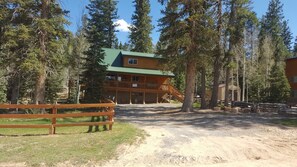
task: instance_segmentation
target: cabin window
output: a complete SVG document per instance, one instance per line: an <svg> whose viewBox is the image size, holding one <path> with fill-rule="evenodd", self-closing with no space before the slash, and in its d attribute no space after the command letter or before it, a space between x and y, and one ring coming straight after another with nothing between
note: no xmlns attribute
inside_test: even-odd
<svg viewBox="0 0 297 167"><path fill-rule="evenodd" d="M297 83L297 76L294 76L293 79L293 83Z"/></svg>
<svg viewBox="0 0 297 167"><path fill-rule="evenodd" d="M116 80L116 77L113 75L107 75L106 78L106 80Z"/></svg>
<svg viewBox="0 0 297 167"><path fill-rule="evenodd" d="M132 81L137 82L139 81L139 76L132 76Z"/></svg>
<svg viewBox="0 0 297 167"><path fill-rule="evenodd" d="M128 60L128 64L138 64L138 60L134 58L129 58Z"/></svg>
<svg viewBox="0 0 297 167"><path fill-rule="evenodd" d="M296 98L297 98L297 90L293 90L293 97Z"/></svg>

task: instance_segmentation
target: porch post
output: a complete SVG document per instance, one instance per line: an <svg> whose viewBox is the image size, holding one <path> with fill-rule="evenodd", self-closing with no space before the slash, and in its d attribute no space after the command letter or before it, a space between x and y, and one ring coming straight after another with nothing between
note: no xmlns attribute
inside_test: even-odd
<svg viewBox="0 0 297 167"><path fill-rule="evenodd" d="M115 100L115 104L117 104L118 98L118 89L116 89L116 95Z"/></svg>
<svg viewBox="0 0 297 167"><path fill-rule="evenodd" d="M132 104L132 99L131 98L132 94L131 90L132 86L133 83L131 82L133 81L132 78L133 78L131 74L130 76L130 87L129 85L130 93L130 99L129 97L130 101L130 104Z"/></svg>
<svg viewBox="0 0 297 167"><path fill-rule="evenodd" d="M147 78L146 74L145 76L144 81L144 89L146 89L147 88L146 84ZM146 94L144 90L143 95L143 104L145 104Z"/></svg>
<svg viewBox="0 0 297 167"><path fill-rule="evenodd" d="M131 89L130 91L130 99L129 97L130 101L130 104L132 104L131 98L132 94L131 96Z"/></svg>
<svg viewBox="0 0 297 167"><path fill-rule="evenodd" d="M145 104L145 96L146 96L145 92L143 92L143 104Z"/></svg>

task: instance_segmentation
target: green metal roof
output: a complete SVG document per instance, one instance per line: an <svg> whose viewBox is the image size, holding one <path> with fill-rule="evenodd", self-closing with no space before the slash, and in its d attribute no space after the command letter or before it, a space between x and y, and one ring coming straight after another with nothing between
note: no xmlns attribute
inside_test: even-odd
<svg viewBox="0 0 297 167"><path fill-rule="evenodd" d="M172 76L173 78L174 74L171 72L166 72L159 70L142 69L138 68L133 68L121 67L117 67L109 66L107 71L112 72L126 73L135 74L151 75L166 76Z"/></svg>
<svg viewBox="0 0 297 167"><path fill-rule="evenodd" d="M291 57L289 58L285 59L287 60L292 60L297 59L297 57Z"/></svg>
<svg viewBox="0 0 297 167"><path fill-rule="evenodd" d="M103 48L103 49L105 53L104 63L107 65L112 66L118 67L122 67L123 63L123 62L121 54L121 50L117 49Z"/></svg>
<svg viewBox="0 0 297 167"><path fill-rule="evenodd" d="M155 58L162 58L159 56L154 54L148 53L135 52L127 51L121 51L122 55L127 56L133 56L140 57Z"/></svg>
<svg viewBox="0 0 297 167"><path fill-rule="evenodd" d="M136 52L124 51L117 49L103 48L105 55L104 64L108 65L107 71L110 72L128 73L135 74L152 75L165 76L169 76L173 77L175 75L171 72L158 70L145 69L139 68L135 68L123 67L123 60L122 56L125 55L143 57L154 58L158 58L153 54L144 53Z"/></svg>

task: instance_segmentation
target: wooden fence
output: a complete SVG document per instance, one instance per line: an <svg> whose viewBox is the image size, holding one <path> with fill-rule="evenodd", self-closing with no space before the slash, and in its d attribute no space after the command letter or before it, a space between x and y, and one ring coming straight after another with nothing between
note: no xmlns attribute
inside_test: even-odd
<svg viewBox="0 0 297 167"><path fill-rule="evenodd" d="M112 130L114 111L115 103L99 103L97 104L41 104L37 105L33 104L26 105L18 104L20 105L14 104L0 104L0 109L51 109L51 113L41 114L0 114L0 118L21 118L25 119L42 118L51 119L51 124L44 124L40 125L34 124L0 124L0 128L49 128L49 134L55 134L56 128L57 127L81 126L92 126L105 125L109 125L109 130ZM93 116L106 116L108 117L107 121L101 122L81 122L73 123L57 124L56 120L57 118L78 117L91 117ZM58 109L78 109L81 108L103 108L107 111L103 112L98 112L100 111L92 112L69 113L58 113Z"/></svg>

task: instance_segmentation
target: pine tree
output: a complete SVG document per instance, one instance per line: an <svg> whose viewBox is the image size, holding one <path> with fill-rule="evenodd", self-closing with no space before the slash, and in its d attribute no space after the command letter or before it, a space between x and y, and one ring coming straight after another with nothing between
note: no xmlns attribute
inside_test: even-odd
<svg viewBox="0 0 297 167"><path fill-rule="evenodd" d="M72 54L69 54L68 58L68 62L69 68L68 67L69 72L69 76L68 86L69 84L68 101L70 103L79 103L80 93L80 81L82 70L83 60L86 56L84 54L89 46L89 45L85 36L87 23L87 16L83 14L82 19L82 25L79 27L77 32L73 38L71 39L73 47Z"/></svg>
<svg viewBox="0 0 297 167"><path fill-rule="evenodd" d="M67 13L67 11L62 10L59 4L54 0L43 0L34 2L31 8L34 13L31 13L31 19L33 16L33 22L31 28L34 33L32 41L35 45L29 49L30 55L29 53L24 63L24 67L31 71L35 73L36 77L34 97L34 103L45 103L46 95L46 84L47 74L54 72L58 68L63 65L65 59L64 55L59 54L61 50L63 40L67 34L63 26L68 23L64 17Z"/></svg>
<svg viewBox="0 0 297 167"><path fill-rule="evenodd" d="M263 79L264 87L263 93L264 101L273 102L284 102L286 99L286 95L289 88L283 69L285 69L285 66L283 62L285 58L290 57L291 39L292 39L290 31L286 21L284 21L283 10L283 4L278 0L271 0L269 4L268 10L264 16L261 21L261 27L259 37L259 48L260 52L259 59L260 74ZM265 41L269 38L269 46ZM279 90L284 91L279 93ZM270 54L271 56L266 57ZM279 97L276 95L279 94Z"/></svg>
<svg viewBox="0 0 297 167"><path fill-rule="evenodd" d="M89 17L87 20L86 33L86 37L89 43L89 47L85 53L86 55L82 83L85 87L85 92L84 101L90 103L98 103L103 97L103 86L105 79L106 75L106 71L107 65L103 64L105 54L102 49L104 47L110 48L112 47L116 47L117 41L115 34L115 26L113 22L117 17L116 1L110 0L94 0L86 7L89 11ZM92 132L92 126L90 126L88 132ZM98 125L94 130L99 131ZM92 121L94 121L95 117L92 117ZM97 116L97 121L101 120ZM104 130L107 130L106 126L104 126ZM106 120L103 116L102 121Z"/></svg>
<svg viewBox="0 0 297 167"><path fill-rule="evenodd" d="M272 68L270 78L270 84L271 82L270 91L269 100L270 102L279 103L285 103L286 101L290 96L290 86L284 71L283 65L275 64Z"/></svg>
<svg viewBox="0 0 297 167"><path fill-rule="evenodd" d="M8 99L12 103L16 103L20 97L20 93L21 81L25 83L27 79L21 80L22 75L28 72L22 68L24 61L29 53L29 51L32 46L32 37L31 39L32 30L31 26L32 22L32 18L30 18L31 11L25 9L32 7L35 2L31 0L26 1L1 1L1 13L3 17L0 19L4 26L1 26L0 35L1 40L0 45L1 51L2 67L5 67L6 71L8 85L7 89Z"/></svg>
<svg viewBox="0 0 297 167"><path fill-rule="evenodd" d="M252 11L251 13L250 7L251 1L249 0L232 0L228 1L227 5L228 7L229 5L230 13L228 13L228 23L226 33L227 31L227 37L229 37L229 39L228 44L229 44L227 53L225 55L226 62L225 66L226 70L225 93L225 106L229 105L229 87L230 77L233 82L233 69L236 65L235 66L234 60L237 56L235 50L242 48L243 48L244 42L244 30L246 23L250 20L255 20L255 15ZM234 92L232 88L232 100L234 100ZM237 87L238 85L240 83L237 83Z"/></svg>
<svg viewBox="0 0 297 167"><path fill-rule="evenodd" d="M116 30L115 31L116 24L114 24L114 20L118 18L116 4L117 6L117 1L113 0L100 0L102 1L100 5L101 5L100 9L102 13L102 20L105 25L101 28L103 28L102 31L104 34L104 36L103 47L110 48L115 48L116 44L118 40L115 34Z"/></svg>
<svg viewBox="0 0 297 167"><path fill-rule="evenodd" d="M268 11L266 13L264 17L264 22L262 22L264 28L266 32L266 33L270 34L274 38L280 34L281 34L281 29L284 17L283 14L283 4L279 1L281 0L271 0L268 7Z"/></svg>
<svg viewBox="0 0 297 167"><path fill-rule="evenodd" d="M6 102L6 98L7 86L7 80L5 76L5 70L1 69L0 70L0 103L2 103ZM0 65L2 64L0 61Z"/></svg>
<svg viewBox="0 0 297 167"><path fill-rule="evenodd" d="M222 9L223 3L222 5L222 0L218 0L217 3L216 11L217 15L217 40L216 38L217 43L216 45L215 52L213 55L213 82L212 93L210 103L210 108L213 108L217 106L218 100L219 83L220 79L220 72L223 62L222 62L224 55L223 45L221 40L222 38L222 28L223 20Z"/></svg>
<svg viewBox="0 0 297 167"><path fill-rule="evenodd" d="M295 42L293 48L293 56L296 57L297 57L297 37L296 35Z"/></svg>
<svg viewBox="0 0 297 167"><path fill-rule="evenodd" d="M6 75L7 71L5 67L7 67L6 60L6 56L7 54L5 45L7 40L5 36L6 30L7 32L7 28L9 21L9 17L11 17L11 11L8 7L8 6L7 2L3 1L1 1L0 4L0 46L0 66L2 67L0 70L0 103L6 102L7 84L7 79L5 75Z"/></svg>
<svg viewBox="0 0 297 167"><path fill-rule="evenodd" d="M132 17L132 26L129 27L131 34L129 35L131 46L132 44L132 51L150 53L153 51L152 37L151 39L150 35L153 28L151 24L151 18L149 15L150 11L150 7L149 0L134 0L135 5L135 11Z"/></svg>
<svg viewBox="0 0 297 167"><path fill-rule="evenodd" d="M284 19L283 12L283 4L278 0L271 0L268 7L268 10L262 20L261 25L261 29L259 39L260 37L260 47L262 44L263 40L267 35L271 36L274 43L275 52L274 53L274 58L276 62L279 62L283 60L287 57L289 56L289 51L286 46L285 43L283 36L280 34L283 34L283 20ZM260 52L261 56L264 52ZM284 34L284 35L288 35L286 34ZM290 38L289 36L288 39Z"/></svg>
<svg viewBox="0 0 297 167"><path fill-rule="evenodd" d="M22 85L29 85L26 83L22 83L24 76L30 76L30 78L25 78L30 82L35 79L35 93L34 101L37 102L44 103L46 97L45 86L47 74L55 72L63 63L64 56L60 54L61 46L61 42L67 33L64 28L64 25L68 23L64 17L67 12L62 10L58 3L56 1L44 0L40 1L30 0L25 1L19 0L21 1L13 1L8 3L9 7L14 11L14 14L10 21L11 28L6 32L8 45L6 45L9 53L13 54L9 59L11 64L8 68L13 72L11 82L12 101L13 103L17 99L19 92L14 90L23 90ZM19 10L14 10L15 7Z"/></svg>
<svg viewBox="0 0 297 167"><path fill-rule="evenodd" d="M56 71L50 74L48 74L46 79L45 86L45 95L46 93L45 99L47 103L53 103L57 102L58 97L59 97L57 93L61 92L63 89L62 81L64 76L62 75L61 74L63 70L64 69L59 69L59 71Z"/></svg>
<svg viewBox="0 0 297 167"><path fill-rule="evenodd" d="M115 26L110 24L113 20L117 18L116 10L115 6L116 2L112 0L95 0L90 2L90 4L86 7L89 11L89 17L87 21L86 33L86 37L90 46L86 52L86 62L84 65L85 70L83 73L83 83L85 86L85 96L84 98L85 102L94 103L98 103L103 97L103 84L105 79L106 71L107 66L103 64L104 57L105 55L102 49L104 47L110 48L115 45L116 38L115 37Z"/></svg>
<svg viewBox="0 0 297 167"><path fill-rule="evenodd" d="M271 84L269 78L269 77L271 74L271 70L275 63L274 56L274 54L275 50L273 41L271 36L266 36L263 40L262 44L260 45L260 49L262 53L259 57L257 61L256 71L253 73L255 76L259 76L259 78L258 79L252 78L251 83L255 85L259 82L257 81L261 81L258 87L253 87L257 89L258 90L253 90L251 91L258 92L256 96L255 94L254 97L257 96L257 100L260 100L269 101L268 96L269 98L269 91Z"/></svg>
<svg viewBox="0 0 297 167"><path fill-rule="evenodd" d="M128 45L130 44L125 42L124 45L121 41L117 46L116 49L120 49L126 51L130 51L131 49L130 45Z"/></svg>
<svg viewBox="0 0 297 167"><path fill-rule="evenodd" d="M287 48L288 52L289 50L290 52L292 47L291 47L293 36L292 37L292 32L291 32L289 27L288 25L288 21L284 20L286 21L283 21L282 28L282 33L281 35L283 39L284 43Z"/></svg>
<svg viewBox="0 0 297 167"><path fill-rule="evenodd" d="M204 55L207 55L211 49L214 43L214 37L216 33L213 27L214 27L211 13L205 11L205 5L203 0L197 1L167 1L166 9L162 12L164 16L159 20L159 23L161 28L160 45L165 47L159 47L157 53L167 58L167 65L172 67L173 69L183 63L186 68L186 80L185 97L183 105L181 111L188 112L193 110L193 101L195 85L195 79L197 74L198 62L204 62L201 65L207 62L206 59L208 58Z"/></svg>
<svg viewBox="0 0 297 167"><path fill-rule="evenodd" d="M8 94L7 96L12 103L16 103L23 96L29 96L35 88L35 93L34 101L36 102L45 103L46 96L49 95L46 91L47 74L52 74L57 72L64 64L65 57L61 52L63 39L67 34L63 26L68 23L64 17L67 12L62 10L57 2L53 0L44 0L40 1L32 0L19 0L17 1L1 1L0 8L0 23L2 16L8 16L6 17L10 19L3 19L6 21L3 27L1 26L0 34L1 42L5 43L1 49L0 53L5 62L4 66L8 69L7 73L8 79ZM6 14L2 15L2 12L6 12Z"/></svg>

